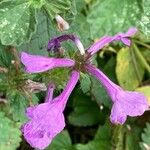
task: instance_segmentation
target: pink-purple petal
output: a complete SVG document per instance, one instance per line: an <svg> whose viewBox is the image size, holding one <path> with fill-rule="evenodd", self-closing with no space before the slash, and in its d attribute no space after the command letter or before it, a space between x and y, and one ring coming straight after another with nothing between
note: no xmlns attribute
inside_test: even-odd
<svg viewBox="0 0 150 150"><path fill-rule="evenodd" d="M65 98L63 99L68 99L71 93L79 79L80 75L80 73L78 71L74 70L73 70L70 76L70 80L68 82L65 88L61 94L60 97ZM66 104L66 101L64 101L63 104L64 108Z"/></svg>
<svg viewBox="0 0 150 150"><path fill-rule="evenodd" d="M112 41L112 37L110 36L105 36L103 37L99 40L95 42L92 46L89 47L91 48L88 48L87 52L91 53L92 55L97 52L97 51L101 49L105 46Z"/></svg>
<svg viewBox="0 0 150 150"><path fill-rule="evenodd" d="M27 141L32 147L42 149L46 148L50 143L55 136L62 131L65 126L65 123L63 113L63 109L61 109L60 100L56 100L53 104L48 103L44 103L39 105L35 107L35 109L30 110L30 112L27 111L27 113L30 113L26 115L30 116L32 110L32 116L31 121L30 121L23 125L22 130L24 136Z"/></svg>
<svg viewBox="0 0 150 150"><path fill-rule="evenodd" d="M58 126L55 122L54 126L57 126L58 130L57 128L57 133L52 129L55 128L51 125L53 122L50 121L52 120L45 120L47 119L40 120L42 121L34 120L29 122L24 125L22 129L23 133L24 136L26 140L33 148L44 149L50 144L52 140L56 135L57 134L63 130L63 129L65 125L64 121L64 117L62 118L58 117L60 116L58 114L57 119L56 121L55 119L56 123L59 118L61 120L61 124L59 120L59 124L60 123ZM48 123L46 128L45 121L51 122L52 123L50 124L49 125ZM46 118L49 119L51 118ZM44 116L42 117L44 118ZM59 129L58 127L59 125ZM47 129L48 127L48 131ZM49 126L50 125L52 126Z"/></svg>
<svg viewBox="0 0 150 150"><path fill-rule="evenodd" d="M118 102L117 102L113 104L111 111L110 119L113 124L122 124L120 125L124 124L127 118L127 116L123 109L122 110L122 105Z"/></svg>
<svg viewBox="0 0 150 150"><path fill-rule="evenodd" d="M133 27L129 28L129 29L126 34L125 36L128 37L132 36L138 31L137 28Z"/></svg>
<svg viewBox="0 0 150 150"><path fill-rule="evenodd" d="M33 113L36 108L36 106L31 106L27 108L26 111L26 116L31 119L35 116L34 115Z"/></svg>
<svg viewBox="0 0 150 150"><path fill-rule="evenodd" d="M102 37L99 41L95 42L92 46L89 47L87 51L92 55L99 51L101 49L108 44L114 41L121 41L126 45L130 46L131 42L129 38L128 40L128 38L134 35L137 31L137 29L132 27L133 28L131 28L125 33L119 33L113 36L106 36Z"/></svg>
<svg viewBox="0 0 150 150"><path fill-rule="evenodd" d="M100 81L106 90L106 91L111 98L113 103L113 105L110 118L111 118L112 123L121 124L123 124L125 121L127 116L135 117L136 116L141 116L147 109L148 111L148 101L146 97L141 93L137 92L125 91L120 87L111 81L102 71L91 65L87 65L86 68L88 72Z"/></svg>
<svg viewBox="0 0 150 150"><path fill-rule="evenodd" d="M69 67L74 66L74 61L70 59L64 58L52 58L44 56L37 55L33 55L23 52L21 54L21 61L25 66L25 68L26 72L31 73L37 73L46 71L54 68L61 67Z"/></svg>
<svg viewBox="0 0 150 150"><path fill-rule="evenodd" d="M130 46L131 44L131 42L128 38L122 37L121 40L125 45Z"/></svg>
<svg viewBox="0 0 150 150"><path fill-rule="evenodd" d="M129 116L133 116L131 117L137 116L141 116L145 111L146 110L148 109L148 105L146 97L141 93L137 92L124 91L120 91L120 100L122 104L122 109L124 109L124 112Z"/></svg>

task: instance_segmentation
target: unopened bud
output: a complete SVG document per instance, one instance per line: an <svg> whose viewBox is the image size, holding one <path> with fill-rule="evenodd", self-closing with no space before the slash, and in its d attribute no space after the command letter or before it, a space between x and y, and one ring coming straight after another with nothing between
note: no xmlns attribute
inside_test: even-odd
<svg viewBox="0 0 150 150"><path fill-rule="evenodd" d="M58 28L60 31L68 30L69 28L69 23L65 20L59 15L56 15L55 18L57 22Z"/></svg>

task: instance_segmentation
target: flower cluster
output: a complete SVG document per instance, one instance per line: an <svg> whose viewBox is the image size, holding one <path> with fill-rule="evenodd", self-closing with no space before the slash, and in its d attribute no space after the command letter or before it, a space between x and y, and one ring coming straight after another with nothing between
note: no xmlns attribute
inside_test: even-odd
<svg viewBox="0 0 150 150"><path fill-rule="evenodd" d="M49 145L54 137L60 132L62 131L65 126L65 123L63 113L65 106L70 95L75 86L79 79L80 73L81 71L85 71L95 77L99 81L100 81L103 86L112 100L113 104L110 117L111 122L115 124L122 124L126 122L127 116L132 116L132 117L141 115L148 109L148 105L146 97L142 94L137 92L125 91L119 86L114 83L99 69L92 65L91 61L91 57L106 45L114 41L121 41L125 44L129 46L131 43L129 37L135 34L137 30L134 28L130 28L127 33L119 33L114 36L105 36L91 46L85 51L83 46L80 40L76 36L72 35L63 35L55 38L49 41L48 46L48 51L57 51L61 46L61 42L68 40L73 41L78 48L80 52L80 58L82 58L78 60L74 60L67 58L52 58L43 56L33 55L23 52L21 54L21 61L25 66L25 70L29 73L35 73L42 72L59 67L68 67L71 71L70 78L65 88L61 94L57 97L53 99L52 97L53 93L54 86L50 85L48 89L48 95L46 98L45 103L34 106L28 108L26 113L30 121L22 126L22 131L25 138L32 147L36 148L43 149Z"/></svg>

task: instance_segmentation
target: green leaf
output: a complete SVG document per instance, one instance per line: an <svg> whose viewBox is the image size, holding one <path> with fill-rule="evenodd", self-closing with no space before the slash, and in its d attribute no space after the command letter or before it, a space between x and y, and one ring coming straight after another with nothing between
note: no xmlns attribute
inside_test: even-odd
<svg viewBox="0 0 150 150"><path fill-rule="evenodd" d="M20 135L21 137L21 133L18 127L16 127L18 126L13 123L15 122L13 122L8 118L4 116L4 113L0 112L0 121L1 119L0 124L0 150L16 150L16 149L20 144L21 140Z"/></svg>
<svg viewBox="0 0 150 150"><path fill-rule="evenodd" d="M114 82L117 82L116 75L115 71L116 61L115 57L111 57L108 61L106 65L104 67L104 73L108 75L107 76Z"/></svg>
<svg viewBox="0 0 150 150"><path fill-rule="evenodd" d="M73 150L71 139L68 132L66 131L68 130L65 130L61 132L61 133L57 135L48 148L44 149L47 150L61 150L59 149L64 150Z"/></svg>
<svg viewBox="0 0 150 150"><path fill-rule="evenodd" d="M76 5L77 13L80 13L83 9L84 8L86 7L86 2L83 0L84 1L79 0L75 0Z"/></svg>
<svg viewBox="0 0 150 150"><path fill-rule="evenodd" d="M147 97L149 105L150 105L150 86L142 86L144 87L140 87L134 90L140 92L142 93Z"/></svg>
<svg viewBox="0 0 150 150"><path fill-rule="evenodd" d="M29 1L23 0L6 0L8 1L4 1L0 2L0 38L3 45L18 45L22 43L24 41L26 41L30 39L33 32L34 32L35 28L36 21L35 16L36 12L34 8L31 6L30 5Z"/></svg>
<svg viewBox="0 0 150 150"><path fill-rule="evenodd" d="M138 127L136 127L135 125L130 127L132 128L130 130L126 130L126 132L124 136L125 136L125 140L124 138L125 144L125 150L136 150L140 149L139 146L138 141L139 143L140 138L139 135L141 131L142 130Z"/></svg>
<svg viewBox="0 0 150 150"><path fill-rule="evenodd" d="M82 77L80 81L80 85L83 92L84 93L86 93L90 91L91 83L90 76L89 78L88 74L81 74L82 76L80 77Z"/></svg>
<svg viewBox="0 0 150 150"><path fill-rule="evenodd" d="M70 27L70 29L66 32L72 34L73 34L73 33L79 37L85 48L89 46L90 42L90 26L88 22L87 21L85 16L81 14L80 14L76 15L76 16Z"/></svg>
<svg viewBox="0 0 150 150"><path fill-rule="evenodd" d="M52 19L58 14L63 13L67 11L69 12L70 10L71 12L70 7L71 9L72 0L64 0L66 1L62 0L47 0L44 6L44 7L48 13L49 15Z"/></svg>
<svg viewBox="0 0 150 150"><path fill-rule="evenodd" d="M150 6L150 1L148 0L143 0L143 11L141 19L139 22L139 27L143 33L144 34L148 37L150 36L150 12L149 14Z"/></svg>
<svg viewBox="0 0 150 150"><path fill-rule="evenodd" d="M142 142L140 142L140 146L142 150L149 150L150 148L150 141L149 143L150 139L150 123L147 123L146 128L145 128L143 133L142 134Z"/></svg>
<svg viewBox="0 0 150 150"><path fill-rule="evenodd" d="M34 8L40 9L46 2L45 0L29 0L31 4Z"/></svg>
<svg viewBox="0 0 150 150"><path fill-rule="evenodd" d="M67 81L69 77L69 69L67 68L58 68L51 70L47 72L40 74L37 76L37 80L39 80L41 76L42 80L42 82L47 83L49 83L53 82L57 87L57 89L62 90L66 84Z"/></svg>
<svg viewBox="0 0 150 150"><path fill-rule="evenodd" d="M27 118L25 114L26 109L29 105L29 98L28 98L24 95L18 91L10 91L8 92L7 93L7 99L9 100L10 106L10 111L13 117L13 120L16 121L24 122L27 121ZM38 102L38 98L33 94L31 95L30 95L32 99L33 104L36 104Z"/></svg>
<svg viewBox="0 0 150 150"><path fill-rule="evenodd" d="M47 46L48 40L52 37L50 36L55 36L55 35L57 31L56 31L54 26L50 21L42 12L38 12L37 15L37 27L36 31L33 35L30 41L22 44L22 45L18 47L19 51L25 50L33 54L40 54L45 55L49 54L47 52Z"/></svg>
<svg viewBox="0 0 150 150"><path fill-rule="evenodd" d="M111 148L111 127L110 129L109 125L103 125L105 126L100 126L95 136L94 140L89 142L90 143L84 144L77 144L76 147L77 150L110 150Z"/></svg>
<svg viewBox="0 0 150 150"><path fill-rule="evenodd" d="M92 141L87 144L77 144L76 147L77 150L110 150L110 144L109 146L107 141Z"/></svg>
<svg viewBox="0 0 150 150"><path fill-rule="evenodd" d="M21 50L26 50L34 54L38 54L47 55L47 44L50 39L57 36L62 35L62 33L57 31L56 28L55 24L51 21L41 12L39 13L37 13L37 22L38 22L37 26L37 30L35 34L32 37L31 41L27 43L22 44L18 49ZM81 40L86 48L87 45L88 47L89 45L89 39L88 39L90 35L89 28L90 30L89 25L86 21L86 18L82 15L77 15L74 21L71 23L70 28L70 29L66 31L65 30L63 34L71 34L75 33ZM62 46L66 53L71 52L75 53L73 52L77 49L74 44L70 41L62 43ZM86 25L86 27L84 30L84 26ZM77 25L81 24L80 25L80 26Z"/></svg>
<svg viewBox="0 0 150 150"><path fill-rule="evenodd" d="M109 143L111 140L112 130L109 124L108 123L104 124L106 125L100 126L99 127L96 134L94 139L97 140L102 141L100 140L107 141Z"/></svg>
<svg viewBox="0 0 150 150"><path fill-rule="evenodd" d="M133 90L138 87L143 78L144 73L144 69L137 57L134 54L133 49L123 48L118 52L117 57L117 61L116 70L117 78L119 82L120 85L125 89L129 90Z"/></svg>
<svg viewBox="0 0 150 150"><path fill-rule="evenodd" d="M0 66L3 67L9 68L11 63L11 61L13 58L12 54L8 48L5 48L7 47L0 44Z"/></svg>
<svg viewBox="0 0 150 150"><path fill-rule="evenodd" d="M70 123L76 126L90 126L98 123L100 120L102 116L100 112L100 110L97 104L93 101L91 101L90 97L86 96L87 95L82 95L78 93L79 94L74 97L74 106L73 104L74 111L70 113L69 117L68 118Z"/></svg>
<svg viewBox="0 0 150 150"><path fill-rule="evenodd" d="M106 92L106 91L103 87L100 82L95 79L96 78L91 77L92 84L91 85L91 89L90 93L91 91L91 96L96 100L99 105L104 104L102 105L106 105L105 106L110 108L111 106L111 101L109 97Z"/></svg>
<svg viewBox="0 0 150 150"><path fill-rule="evenodd" d="M25 110L27 107L28 103L24 96L23 96L20 94L16 92L12 92L11 94L7 95L7 98L10 102L10 107L13 118L14 121L18 121L23 122L27 121L27 118L25 114Z"/></svg>
<svg viewBox="0 0 150 150"><path fill-rule="evenodd" d="M91 8L88 17L88 21L91 25L91 35L93 39L98 38L106 34L113 35L119 32L126 31L127 31L128 28L132 26L138 26L140 21L142 21L142 17L143 15L143 19L145 15L143 13L143 5L145 5L148 7L150 6L143 3L142 0L125 0L121 1L121 3L116 0L97 0ZM147 24L142 25L147 28L148 28Z"/></svg>

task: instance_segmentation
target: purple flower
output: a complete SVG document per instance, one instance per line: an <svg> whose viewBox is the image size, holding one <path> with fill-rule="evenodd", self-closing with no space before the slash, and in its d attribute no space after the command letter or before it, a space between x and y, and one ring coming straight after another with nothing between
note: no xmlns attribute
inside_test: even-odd
<svg viewBox="0 0 150 150"><path fill-rule="evenodd" d="M36 55L32 55L22 52L21 55L21 62L26 66L26 71L32 73L36 73L46 71L58 67L70 67L70 69L74 70L71 75L71 77L66 87L63 92L59 96L52 100L52 95L49 93L53 93L53 88L49 88L47 97L45 103L32 107L27 108L27 115L31 120L23 126L22 130L26 139L30 144L33 147L42 149L46 147L57 134L62 131L65 125L63 113L67 100L69 96L76 84L79 78L79 71L85 71L89 73L100 81L106 90L108 94L111 98L113 103L113 107L112 107L110 119L112 123L119 124L123 124L126 120L128 115L132 117L141 115L148 109L148 105L146 97L142 94L137 92L124 91L121 87L112 82L104 73L95 67L91 65L91 61L90 60L93 55L106 45L113 41L121 41L125 44L129 46L131 43L129 37L133 35L138 30L134 28L130 28L127 33L119 33L114 36L105 36L88 48L86 53L83 46L80 40L76 36L70 35L63 35L59 37L53 39L49 41L48 46L49 51L54 48L58 48L61 46L61 42L65 41L69 39L69 40L73 41L80 51L81 55L80 60L73 60L66 58L52 58L41 56Z"/></svg>
<svg viewBox="0 0 150 150"><path fill-rule="evenodd" d="M71 76L63 92L57 97L53 99L52 97L53 95L54 85L50 85L48 89L47 96L45 100L45 103L34 106L27 108L26 115L28 116L29 120L29 122L25 123L22 127L21 129L26 140L31 146L35 148L42 149L46 148L51 142L55 136L63 130L65 126L65 121L63 113L64 110L68 99L79 78L79 72L75 71L72 71Z"/></svg>
<svg viewBox="0 0 150 150"><path fill-rule="evenodd" d="M131 45L131 41L127 38L133 35L137 32L137 29L135 28L131 28L126 32L128 33L119 33L115 36L114 36L113 40L120 40L125 44L129 46Z"/></svg>
<svg viewBox="0 0 150 150"><path fill-rule="evenodd" d="M111 42L120 40L125 44L129 46L130 46L131 42L130 43L130 39L127 38L133 35L137 32L137 29L135 28L131 28L126 32L128 33L119 33L114 36L105 36L100 39L100 40L95 43L89 48L88 49L87 51L93 55L94 54L100 50L98 49L101 49L105 46Z"/></svg>
<svg viewBox="0 0 150 150"><path fill-rule="evenodd" d="M126 121L127 117L128 116L129 116L133 117L142 115L148 108L148 105L146 97L143 94L136 92L125 91L120 87L111 81L103 72L96 68L91 65L87 65L86 67L88 72L92 74L94 77L100 81L106 90L108 94L111 98L114 104L113 105L110 118L112 123L118 124L122 124Z"/></svg>

